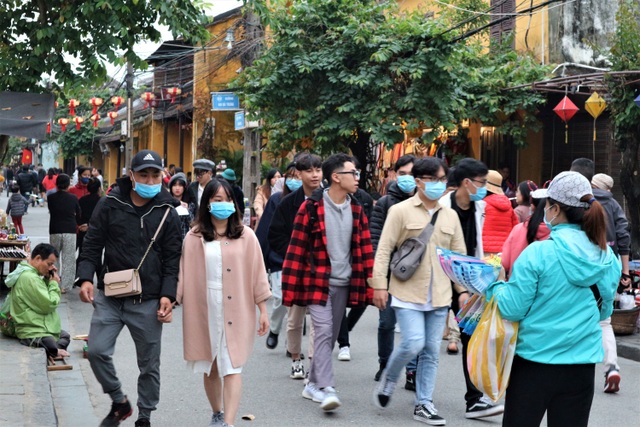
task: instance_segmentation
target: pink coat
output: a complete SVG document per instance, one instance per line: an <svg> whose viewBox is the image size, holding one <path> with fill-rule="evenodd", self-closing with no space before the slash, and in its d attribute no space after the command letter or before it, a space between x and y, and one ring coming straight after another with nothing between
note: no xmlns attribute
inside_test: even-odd
<svg viewBox="0 0 640 427"><path fill-rule="evenodd" d="M527 229L529 222L528 220L516 225L505 242L502 248L502 252L501 261L506 274L508 278L517 258L528 245L527 238ZM535 239L535 241L545 240L549 237L550 231L544 223L541 223L538 227Z"/></svg>
<svg viewBox="0 0 640 427"><path fill-rule="evenodd" d="M236 368L244 365L252 351L255 337L257 333L256 304L268 299L271 295L261 250L257 239L253 231L245 226L241 237L234 240L223 239L221 245L223 270L222 281L225 335L232 365ZM183 322L184 360L189 361L205 360L212 361L211 346L208 327L208 313L204 240L200 234L191 230L185 237L180 265L177 300L182 306Z"/></svg>

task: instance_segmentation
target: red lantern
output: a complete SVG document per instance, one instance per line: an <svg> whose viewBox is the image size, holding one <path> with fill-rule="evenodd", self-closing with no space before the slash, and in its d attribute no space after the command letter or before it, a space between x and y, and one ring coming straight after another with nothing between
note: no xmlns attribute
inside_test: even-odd
<svg viewBox="0 0 640 427"><path fill-rule="evenodd" d="M154 94L151 92L145 92L141 95L141 99L146 102L145 103L143 108L147 109L149 105L155 98L155 94Z"/></svg>
<svg viewBox="0 0 640 427"><path fill-rule="evenodd" d="M114 125L115 121L115 120L118 116L118 113L115 111L111 111L108 113L108 117L109 117L111 121L111 125Z"/></svg>
<svg viewBox="0 0 640 427"><path fill-rule="evenodd" d="M115 105L113 106L117 109L123 102L123 98L119 96L115 96L111 98L111 103Z"/></svg>
<svg viewBox="0 0 640 427"><path fill-rule="evenodd" d="M171 99L171 100L172 105L175 101L175 98L180 95L181 95L182 91L180 88L176 87L172 87L167 89L167 92Z"/></svg>
<svg viewBox="0 0 640 427"><path fill-rule="evenodd" d="M49 134L51 133L51 124L49 121L47 124L47 129L46 133Z"/></svg>
<svg viewBox="0 0 640 427"><path fill-rule="evenodd" d="M69 112L71 116L75 116L75 108L79 106L80 104L80 102L79 101L75 99L71 99L69 102Z"/></svg>
<svg viewBox="0 0 640 427"><path fill-rule="evenodd" d="M64 132L66 131L66 126L69 122L69 119L67 118L61 118L57 120L59 121L58 122L61 127L61 131Z"/></svg>
<svg viewBox="0 0 640 427"><path fill-rule="evenodd" d="M568 121L580 110L566 95L560 102L553 110L565 123L565 143L568 144Z"/></svg>
<svg viewBox="0 0 640 427"><path fill-rule="evenodd" d="M100 119L100 118L99 114L93 114L90 118L93 122L93 127L98 127L98 122Z"/></svg>
<svg viewBox="0 0 640 427"><path fill-rule="evenodd" d="M90 103L93 107L92 112L92 114L97 114L97 108L103 104L103 99L98 97L93 97L90 99Z"/></svg>
<svg viewBox="0 0 640 427"><path fill-rule="evenodd" d="M57 100L55 101L54 102L54 108L56 108L60 105L59 104Z"/></svg>
<svg viewBox="0 0 640 427"><path fill-rule="evenodd" d="M82 123L83 123L85 119L84 118L80 116L76 116L74 119L74 121L76 124L76 130L78 130L79 132Z"/></svg>

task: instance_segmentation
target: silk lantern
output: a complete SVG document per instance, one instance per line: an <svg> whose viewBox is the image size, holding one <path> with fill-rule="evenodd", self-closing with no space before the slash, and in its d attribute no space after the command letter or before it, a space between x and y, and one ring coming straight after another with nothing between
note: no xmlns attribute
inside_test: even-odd
<svg viewBox="0 0 640 427"><path fill-rule="evenodd" d="M75 108L79 106L80 104L80 102L78 100L74 99L70 99L69 104L69 112L70 116L75 116Z"/></svg>
<svg viewBox="0 0 640 427"><path fill-rule="evenodd" d="M111 102L117 110L119 106L123 103L123 98L119 96L115 96L111 98Z"/></svg>
<svg viewBox="0 0 640 427"><path fill-rule="evenodd" d="M102 105L104 101L103 100L102 98L97 97L93 97L90 99L90 103L93 107L92 112L92 114L97 114L97 111L98 107Z"/></svg>
<svg viewBox="0 0 640 427"><path fill-rule="evenodd" d="M74 121L76 125L76 130L80 131L81 125L84 121L85 120L84 118L80 116L76 116L74 119Z"/></svg>
<svg viewBox="0 0 640 427"><path fill-rule="evenodd" d="M171 99L171 100L172 105L175 101L175 98L180 95L181 95L182 91L180 88L176 87L172 87L167 89L167 93L168 93Z"/></svg>
<svg viewBox="0 0 640 427"><path fill-rule="evenodd" d="M604 99L595 91L587 100L585 103L585 108L590 115L594 118L593 129L593 160L595 163L595 144L597 136L596 133L596 121L599 116L605 110L607 105Z"/></svg>
<svg viewBox="0 0 640 427"><path fill-rule="evenodd" d="M69 119L67 118L61 118L57 120L59 121L58 122L61 127L61 131L64 132L66 131L66 125L69 124Z"/></svg>
<svg viewBox="0 0 640 427"><path fill-rule="evenodd" d="M93 127L98 127L98 122L100 119L100 118L99 114L94 114L89 118L91 119L93 123Z"/></svg>
<svg viewBox="0 0 640 427"><path fill-rule="evenodd" d="M565 123L565 144L568 144L568 122L579 110L577 106L566 96L560 101L560 102L553 110Z"/></svg>
<svg viewBox="0 0 640 427"><path fill-rule="evenodd" d="M115 121L115 120L118 116L118 113L115 111L111 111L108 113L108 117L109 117L111 121L111 125L114 125Z"/></svg>
<svg viewBox="0 0 640 427"><path fill-rule="evenodd" d="M153 101L155 98L155 94L154 94L151 92L144 92L141 96L141 98L145 103L143 108L148 108L152 100Z"/></svg>

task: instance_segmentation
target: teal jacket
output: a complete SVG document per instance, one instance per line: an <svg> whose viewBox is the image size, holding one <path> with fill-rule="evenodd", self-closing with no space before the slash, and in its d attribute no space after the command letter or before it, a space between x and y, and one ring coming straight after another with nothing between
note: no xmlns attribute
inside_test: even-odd
<svg viewBox="0 0 640 427"><path fill-rule="evenodd" d="M581 364L602 362L604 355L599 321L611 316L613 308L613 299L621 273L621 264L609 247L605 252L592 243L578 225L560 224L553 227L550 240L534 242L523 251L516 261L508 282L496 282L489 287L486 294L487 301L495 296L503 319L520 322L516 350L517 355L531 361L548 364ZM593 283L597 286L603 301L600 312L590 287Z"/></svg>
<svg viewBox="0 0 640 427"><path fill-rule="evenodd" d="M37 270L26 261L22 261L15 270L8 275L6 281L7 286L11 288L11 299L10 312L16 323L16 334L19 339L36 338L46 336L53 336L57 341L60 337L61 327L60 318L56 310L60 302L61 295L58 283L52 280L48 282L40 276Z"/></svg>

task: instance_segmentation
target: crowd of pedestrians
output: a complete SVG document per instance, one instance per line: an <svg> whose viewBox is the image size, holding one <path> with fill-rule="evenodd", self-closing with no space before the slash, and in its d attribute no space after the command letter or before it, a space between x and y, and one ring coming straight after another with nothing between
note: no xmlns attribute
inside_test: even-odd
<svg viewBox="0 0 640 427"><path fill-rule="evenodd" d="M242 223L246 203L233 169L220 170L211 159L193 161L193 183L179 166L165 169L158 153L143 149L133 157L130 170L105 192L101 171L80 165L71 177L56 169L30 171L28 166L6 181L12 194L7 209L17 227L29 204L47 204L50 214L50 245L39 245L8 279L14 289L12 304L16 320L35 318L24 301L37 300L51 319L17 331L24 345L43 346L51 357L66 356L69 334L61 330L55 310L62 294L79 285L81 300L94 306L90 329L89 362L99 383L112 400L112 408L100 426L117 426L134 412L113 366L116 337L126 325L135 343L139 370L136 426L149 426L160 397L160 347L163 323L171 322L177 306L183 318L184 359L190 372L203 376L203 388L212 410L209 427L234 425L242 393L242 369L251 355L256 335L266 336L266 347L274 351L282 340L292 368L282 373L301 383L301 397L317 402L323 411L334 411L342 405L333 365L334 348L339 361L351 361L349 335L369 304L379 309L377 350L379 366L371 366L374 405L383 410L390 405L398 382L404 374L405 388L416 391L412 419L431 425L446 425L445 415L437 411L435 389L442 338L448 338L447 353L460 355L465 382L465 418L476 419L503 414L503 426L539 425L546 412L550 425L587 426L594 390L593 375L596 363L604 362L604 393L618 392L621 378L610 319L616 287L629 287L629 231L624 213L611 194L612 178L595 172L592 160L579 159L542 189L532 180L513 183L507 166L492 171L479 160L464 158L450 168L441 158L402 156L394 166L396 179L389 182L385 196L376 201L359 187L361 174L356 158L338 153L324 159L312 153L299 153L284 170L270 169L253 202L257 223L252 227ZM487 299L494 295L503 318L521 322L512 374L504 406L491 401L470 381L467 350L471 336L458 328L454 315L470 296L468 290L450 281L438 263L437 247L480 258L500 255L505 277L489 287ZM409 279L392 272L394 255L407 240L424 238L425 250ZM120 298L106 295L104 274L134 269L143 287L140 293ZM43 280L40 293L24 291ZM309 336L305 357L302 346L304 332ZM393 346L396 327L401 335L397 346Z"/></svg>

